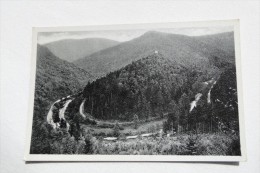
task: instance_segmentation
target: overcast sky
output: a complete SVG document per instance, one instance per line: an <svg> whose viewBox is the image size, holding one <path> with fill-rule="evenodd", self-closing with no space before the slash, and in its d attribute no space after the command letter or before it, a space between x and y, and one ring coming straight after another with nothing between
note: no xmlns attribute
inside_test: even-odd
<svg viewBox="0 0 260 173"><path fill-rule="evenodd" d="M150 30L162 32L192 36L208 35L213 34L233 31L233 27L225 26L227 27L208 28L210 27L198 28L167 28L159 29L139 30L141 29L135 30L113 30L97 31L93 31L61 32L42 32L38 34L38 43L40 44L44 44L55 41L66 39L74 39L95 38L104 38L113 40L121 42L127 41L140 36L146 32Z"/></svg>

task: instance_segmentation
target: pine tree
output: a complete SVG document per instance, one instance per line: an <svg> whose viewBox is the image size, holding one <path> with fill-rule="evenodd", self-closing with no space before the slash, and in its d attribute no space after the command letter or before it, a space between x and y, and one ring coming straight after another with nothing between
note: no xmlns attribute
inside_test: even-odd
<svg viewBox="0 0 260 173"><path fill-rule="evenodd" d="M119 136L120 134L120 128L118 122L114 125L113 132L114 136Z"/></svg>
<svg viewBox="0 0 260 173"><path fill-rule="evenodd" d="M134 123L134 128L137 129L138 128L139 120L137 113L136 115L135 113L133 121Z"/></svg>
<svg viewBox="0 0 260 173"><path fill-rule="evenodd" d="M190 135L188 139L188 143L186 144L187 154L188 155L197 155L197 147L198 149L197 144L197 136L193 135Z"/></svg>
<svg viewBox="0 0 260 173"><path fill-rule="evenodd" d="M85 137L85 147L84 152L85 154L89 154L93 153L93 148L92 139L92 135L91 134L87 134Z"/></svg>

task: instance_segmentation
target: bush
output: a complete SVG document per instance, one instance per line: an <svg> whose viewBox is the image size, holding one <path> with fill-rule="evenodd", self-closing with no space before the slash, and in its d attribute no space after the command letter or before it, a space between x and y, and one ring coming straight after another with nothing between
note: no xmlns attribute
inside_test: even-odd
<svg viewBox="0 0 260 173"><path fill-rule="evenodd" d="M148 128L148 132L151 133L157 132L156 131L156 126L152 124L152 126L151 124Z"/></svg>
<svg viewBox="0 0 260 173"><path fill-rule="evenodd" d="M114 136L118 137L120 134L120 128L118 124L119 123L116 123L113 129L113 132Z"/></svg>
<svg viewBox="0 0 260 173"><path fill-rule="evenodd" d="M79 140L77 146L76 145L76 150L75 154L84 154L85 152L85 148L86 144L85 140L81 139L83 140Z"/></svg>
<svg viewBox="0 0 260 173"><path fill-rule="evenodd" d="M89 134L85 136L85 141L84 154L89 154L93 153L93 148L92 139L92 135Z"/></svg>
<svg viewBox="0 0 260 173"><path fill-rule="evenodd" d="M236 154L231 152L233 151L232 148L234 143L234 139L229 135L223 134L202 134L204 135L199 135L198 140L198 154L201 155L233 155ZM239 150L240 152L240 149Z"/></svg>

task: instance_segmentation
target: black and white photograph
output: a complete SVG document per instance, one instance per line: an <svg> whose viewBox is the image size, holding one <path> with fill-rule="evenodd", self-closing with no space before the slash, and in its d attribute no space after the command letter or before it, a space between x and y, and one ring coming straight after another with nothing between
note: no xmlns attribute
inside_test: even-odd
<svg viewBox="0 0 260 173"><path fill-rule="evenodd" d="M32 77L31 102L28 120L27 146L24 160L49 160L58 161L67 160L74 161L78 160L87 161L219 161L238 161L243 160L245 153L244 148L243 115L240 70L239 20L220 21L150 24L117 25L84 27L69 27L37 28L33 29Z"/></svg>

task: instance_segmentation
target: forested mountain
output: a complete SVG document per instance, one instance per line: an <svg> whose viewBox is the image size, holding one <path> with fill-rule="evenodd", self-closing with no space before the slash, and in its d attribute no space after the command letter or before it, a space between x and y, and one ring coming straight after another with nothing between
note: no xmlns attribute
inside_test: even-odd
<svg viewBox="0 0 260 173"><path fill-rule="evenodd" d="M78 66L91 71L96 77L103 76L108 73L119 69L127 65L133 61L135 61L152 54L157 50L165 58L173 61L184 66L188 66L192 64L210 63L213 58L215 63L215 59L220 59L225 62L234 62L234 55L228 56L234 52L228 52L229 48L225 49L223 48L226 47L233 46L232 43L224 44L225 41L221 42L222 46L215 46L214 40L221 37L221 33L219 36L213 35L214 39L212 39L211 40L211 35L203 37L194 37L150 31L143 35L130 41L124 42L116 46L103 50L102 50L82 59L73 62ZM226 42L233 42L233 39L227 39ZM234 48L230 48L232 50Z"/></svg>
<svg viewBox="0 0 260 173"><path fill-rule="evenodd" d="M35 91L35 95L34 112L43 116L45 116L52 102L58 99L67 95L74 94L80 91L92 78L91 74L84 70L79 68L73 64L60 59L54 55L44 46L38 45L37 50L37 65L36 72Z"/></svg>
<svg viewBox="0 0 260 173"><path fill-rule="evenodd" d="M112 40L101 38L88 38L84 39L66 39L53 42L45 44L44 46L45 46L55 55L60 58L69 62L71 62L81 58L83 58L95 52L114 46L118 44L119 42Z"/></svg>
<svg viewBox="0 0 260 173"><path fill-rule="evenodd" d="M228 32L224 33L211 35L201 36L195 37L195 38L211 47L216 48L219 50L223 51L229 58L228 57L227 61L232 62L234 62L235 58L234 59L235 54L234 39L234 32Z"/></svg>
<svg viewBox="0 0 260 173"><path fill-rule="evenodd" d="M34 105L33 128L33 136L38 135L38 130L42 123L46 121L46 116L53 102L65 96L77 93L77 92L81 91L88 81L91 81L92 77L91 74L82 69L79 68L73 64L60 59L54 55L44 46L38 45L37 50L37 63L35 85Z"/></svg>
<svg viewBox="0 0 260 173"><path fill-rule="evenodd" d="M188 97L188 102L185 108L188 106L189 110L189 102L196 92L200 91L202 82L217 76L220 72L220 70L212 65L195 64L188 66L184 66L173 61L163 57L163 55L155 53L132 63L121 69L111 73L87 85L84 90L83 95L86 100L85 105L85 111L89 113L93 116L100 119L109 119L132 120L134 113L138 115L140 119L148 119L152 117L156 117L161 116L165 113L171 112L175 104Z"/></svg>

